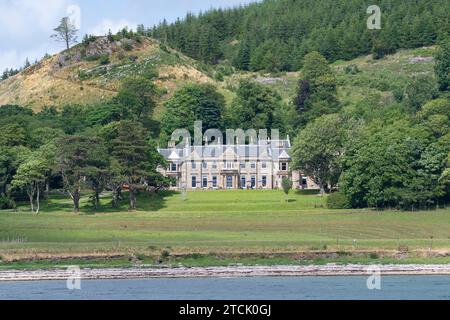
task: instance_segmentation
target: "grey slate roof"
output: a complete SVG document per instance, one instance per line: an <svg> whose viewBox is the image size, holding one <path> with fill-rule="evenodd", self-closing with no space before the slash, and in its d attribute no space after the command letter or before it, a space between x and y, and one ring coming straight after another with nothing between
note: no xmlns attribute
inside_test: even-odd
<svg viewBox="0 0 450 320"><path fill-rule="evenodd" d="M198 158L215 158L218 160L222 160L227 155L235 155L239 158L259 158L260 160L269 159L275 160L284 159L290 159L290 152L291 148L289 140L282 140L278 141L272 141L268 143L256 145L219 145L197 146L192 146L185 148L179 148L157 149L166 160L170 160L170 155L177 155L180 161L190 160L191 154L196 154Z"/></svg>

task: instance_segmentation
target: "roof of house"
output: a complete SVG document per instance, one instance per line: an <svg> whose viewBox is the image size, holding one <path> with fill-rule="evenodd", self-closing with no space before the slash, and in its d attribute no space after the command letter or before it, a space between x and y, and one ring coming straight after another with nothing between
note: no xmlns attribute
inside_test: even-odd
<svg viewBox="0 0 450 320"><path fill-rule="evenodd" d="M199 160L204 159L231 160L238 160L244 158L257 158L261 160L268 160L291 159L289 154L291 148L289 140L273 140L263 144L264 143L245 145L211 145L197 146L179 147L163 149L157 149L165 159L172 161Z"/></svg>

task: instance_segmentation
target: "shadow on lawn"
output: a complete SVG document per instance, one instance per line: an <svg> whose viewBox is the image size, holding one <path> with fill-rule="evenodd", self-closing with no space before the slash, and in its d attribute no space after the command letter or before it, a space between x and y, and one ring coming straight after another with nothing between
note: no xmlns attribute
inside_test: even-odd
<svg viewBox="0 0 450 320"><path fill-rule="evenodd" d="M88 200L89 196L84 194L80 202L80 214L92 215L104 213L112 213L125 212L129 210L129 192L123 192L122 196L124 197L120 200L118 208L112 208L112 197L111 193L105 193L101 195L100 207L96 209L90 204ZM154 212L166 207L166 201L168 197L173 197L179 193L172 191L160 191L156 193L142 192L137 195L137 208L136 212ZM73 212L73 203L69 196L61 195L51 195L49 199L42 202L42 206L41 213L66 212L70 213Z"/></svg>

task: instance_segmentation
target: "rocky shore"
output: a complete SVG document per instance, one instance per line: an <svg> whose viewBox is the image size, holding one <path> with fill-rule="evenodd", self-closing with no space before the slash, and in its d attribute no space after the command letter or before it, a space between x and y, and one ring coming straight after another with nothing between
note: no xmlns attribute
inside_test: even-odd
<svg viewBox="0 0 450 320"><path fill-rule="evenodd" d="M314 265L304 266L233 266L226 267L158 268L145 267L135 268L81 269L80 275L81 279L89 280L102 279L132 279L155 278L185 278L208 277L249 277L272 276L336 276L359 275L369 275L379 271L383 275L450 275L450 264L445 265L343 265L328 264L319 266ZM0 271L0 281L26 281L49 280L64 280L74 276L73 269L64 269L41 270L10 270Z"/></svg>

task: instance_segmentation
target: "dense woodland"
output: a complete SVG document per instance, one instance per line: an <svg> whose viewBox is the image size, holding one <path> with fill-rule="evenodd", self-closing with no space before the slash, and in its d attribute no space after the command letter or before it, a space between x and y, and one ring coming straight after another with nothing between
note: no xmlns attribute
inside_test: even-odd
<svg viewBox="0 0 450 320"><path fill-rule="evenodd" d="M368 30L366 23L369 15L365 12L373 1L357 0L267 0L262 2L229 10L212 10L196 16L190 14L172 24L168 24L164 21L158 26L147 31L149 35L167 42L171 46L196 59L215 64L223 60L231 61L234 66L242 70L292 71L301 69L303 58L308 52L317 51L331 62L341 59L348 60L373 52L379 58L386 54L392 53L401 48L413 48L432 45L450 32L450 2L439 0L381 0L376 3L381 9L382 17L382 30Z"/></svg>
<svg viewBox="0 0 450 320"><path fill-rule="evenodd" d="M381 6L391 8L384 21L401 29L385 27L375 38L359 22L358 8L364 9L360 1L327 2L280 0L224 11L216 10L169 25L162 25L151 31L154 36L166 37L168 43L197 58L213 63L227 57L234 62L248 45L248 65L237 64L242 69L292 70L302 68L297 90L288 103L270 86L247 79L237 82L234 97L229 104L213 84L187 84L164 102L165 112L160 121L154 120L153 112L161 93L154 83L156 74L152 72L130 77L123 81L116 97L102 104L49 106L37 113L24 106L9 105L0 107L0 208L14 208L18 202L28 200L33 211L39 213L39 200L55 190L62 190L72 199L75 211L79 210L80 194L89 192L92 208L101 208L100 195L105 190L113 193L112 207L123 199L122 187L126 185L131 209L137 209L136 196L137 192L153 192L167 187L172 182L157 173L156 167L166 163L157 152L157 145L166 143L174 129L185 128L192 130L194 120L202 120L205 128L281 129L283 134L289 134L294 142L293 167L314 178L322 192L329 192L328 205L332 208L353 208L364 207L405 209L434 208L444 205L450 201L450 47L447 11L443 1L383 1ZM369 97L362 103L344 104L338 98L338 82L335 69L330 66L330 61L355 57L373 51L375 39L384 39L395 46L382 52L389 53L401 47L413 47L437 43L434 77L419 75L395 96L395 102L385 103ZM195 29L224 28L213 47L203 47L195 38L203 35ZM278 59L276 68L268 67L265 62L255 66L260 46L261 51ZM144 36L145 30L141 25L138 32L127 36ZM289 59L277 52L283 48L289 53ZM327 47L334 36L338 42ZM108 35L112 42L119 35ZM361 10L361 17L364 22L365 10ZM359 72L351 67L347 73ZM238 39L235 45L229 42Z"/></svg>

